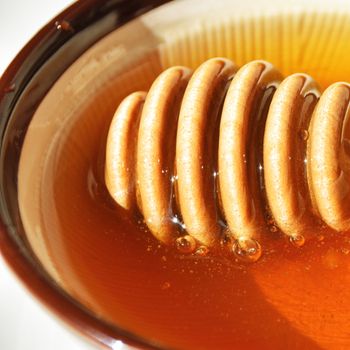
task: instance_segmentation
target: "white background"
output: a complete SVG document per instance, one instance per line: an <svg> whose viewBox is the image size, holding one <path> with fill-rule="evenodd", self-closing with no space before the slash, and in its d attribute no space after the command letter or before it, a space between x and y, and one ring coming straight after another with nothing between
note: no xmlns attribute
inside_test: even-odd
<svg viewBox="0 0 350 350"><path fill-rule="evenodd" d="M17 279L5 264L0 253L0 350L91 350L92 346L79 338L48 312L38 301L34 299ZM70 0L0 0L0 76L10 62L27 41L46 23L68 5L74 1Z"/></svg>

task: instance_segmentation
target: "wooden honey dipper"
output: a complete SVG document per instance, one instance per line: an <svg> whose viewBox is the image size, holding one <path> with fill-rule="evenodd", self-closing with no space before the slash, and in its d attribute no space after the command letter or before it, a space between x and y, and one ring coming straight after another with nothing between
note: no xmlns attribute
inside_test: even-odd
<svg viewBox="0 0 350 350"><path fill-rule="evenodd" d="M220 246L224 237L232 239L231 247L238 256L250 261L256 261L261 255L260 239L270 220L297 246L301 246L320 221L337 231L345 231L350 229L350 129L347 120L349 116L350 84L336 83L328 87L321 95L314 80L306 74L294 74L284 79L270 63L263 61L253 61L238 69L232 61L224 58L214 58L205 62L193 72L186 67L173 67L166 70L156 79L148 92L135 92L124 99L117 110L111 124L107 142L105 178L108 190L118 205L129 211L139 208L149 229L158 240L168 245L175 244L184 252L205 252Z"/></svg>

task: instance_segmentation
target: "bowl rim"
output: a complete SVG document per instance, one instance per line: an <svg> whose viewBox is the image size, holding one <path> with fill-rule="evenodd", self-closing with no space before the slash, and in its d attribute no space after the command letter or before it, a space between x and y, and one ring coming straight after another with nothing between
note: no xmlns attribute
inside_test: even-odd
<svg viewBox="0 0 350 350"><path fill-rule="evenodd" d="M53 314L63 321L71 330L76 331L86 339L106 349L110 349L121 342L128 346L146 349L160 349L157 345L152 343L116 326L111 326L85 310L72 298L66 295L30 260L25 252L26 247L13 237L13 226L7 224L0 205L0 253L6 264L28 291ZM6 69L0 78L0 152L3 152L4 137L13 109L30 80L27 76L18 78L20 70L24 70L33 77L36 72L41 67L35 62L26 62L27 58L43 45L48 45L57 31L61 31L59 24L66 20L70 23L83 14L89 13L94 9L105 6L107 12L126 6L130 8L127 18L123 18L106 31L103 36L136 17L172 0L77 0L48 22L21 50ZM72 38L75 33L68 28L68 33L62 33L64 37L55 48L53 54ZM86 46L85 50L101 38L97 37L90 44ZM90 23L86 22L81 29L85 29ZM1 181L5 168L0 173ZM102 13L95 13L96 19ZM0 188L0 197L4 196ZM16 85L16 91L10 96L14 89Z"/></svg>

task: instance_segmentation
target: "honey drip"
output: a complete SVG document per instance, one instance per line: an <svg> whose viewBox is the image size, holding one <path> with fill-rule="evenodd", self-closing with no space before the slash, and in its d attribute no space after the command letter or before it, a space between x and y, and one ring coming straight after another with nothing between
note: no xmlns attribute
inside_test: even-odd
<svg viewBox="0 0 350 350"><path fill-rule="evenodd" d="M228 246L237 256L249 261L256 261L261 255L260 241L277 231L282 232L296 248L304 244L305 239L317 233L317 228L325 224L335 231L345 231L350 228L349 155L349 126L347 122L349 114L350 85L342 82L331 85L321 94L314 80L309 75L297 73L283 79L280 74L269 62L253 61L238 69L232 61L222 58L214 58L205 62L193 72L187 68L178 66L167 69L156 79L148 92L136 92L125 98L117 109L110 128L107 143L105 177L108 191L118 205L130 212L140 211L148 228L158 240L168 245L175 245L183 252L207 251ZM229 244L222 243L229 236Z"/></svg>

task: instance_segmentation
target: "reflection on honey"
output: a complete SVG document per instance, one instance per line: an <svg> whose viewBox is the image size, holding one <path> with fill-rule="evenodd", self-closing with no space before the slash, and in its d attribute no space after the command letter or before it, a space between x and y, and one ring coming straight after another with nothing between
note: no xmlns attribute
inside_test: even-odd
<svg viewBox="0 0 350 350"><path fill-rule="evenodd" d="M334 233L325 226L318 228L313 237L298 249L272 227L264 232L264 253L257 263L245 265L231 257L208 254L197 255L185 254L159 244L142 222L142 217L133 215L117 207L107 192L104 182L104 162L107 131L114 111L123 97L135 90L146 90L164 68L178 64L195 67L209 57L226 56L240 65L254 59L264 59L273 63L284 75L299 72L310 74L324 88L334 81L350 81L348 37L350 33L349 15L339 13L304 17L297 10L295 15L261 17L257 15L236 17L232 14L216 23L187 25L176 31L166 30L154 36L144 23L137 22L137 28L132 37L125 28L108 36L80 58L58 81L39 108L26 137L19 175L21 214L33 250L51 275L65 290L100 318L136 334L164 348L196 349L347 349L350 344L350 333L348 305L350 301L350 234ZM134 53L131 47L140 42L146 46ZM125 61L125 52L130 54L130 60ZM30 184L32 192L24 191Z"/></svg>

